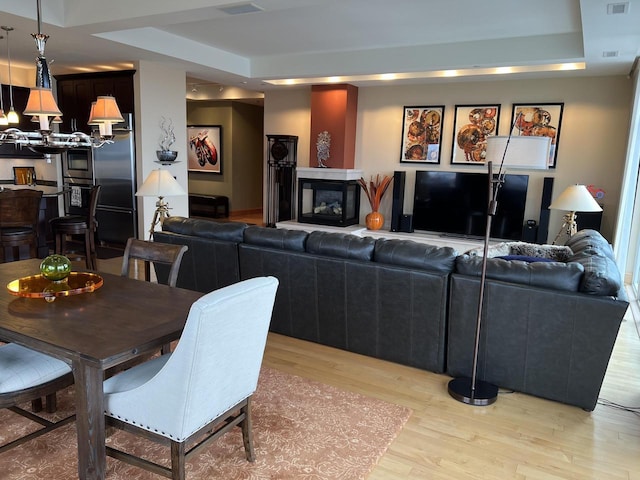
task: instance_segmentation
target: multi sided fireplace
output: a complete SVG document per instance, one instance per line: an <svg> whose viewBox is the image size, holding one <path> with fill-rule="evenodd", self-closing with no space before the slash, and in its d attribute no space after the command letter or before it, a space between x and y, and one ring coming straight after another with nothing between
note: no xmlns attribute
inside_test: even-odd
<svg viewBox="0 0 640 480"><path fill-rule="evenodd" d="M360 193L360 187L354 173L360 171L316 168L299 170L299 177L298 190L298 222L343 227L359 223Z"/></svg>

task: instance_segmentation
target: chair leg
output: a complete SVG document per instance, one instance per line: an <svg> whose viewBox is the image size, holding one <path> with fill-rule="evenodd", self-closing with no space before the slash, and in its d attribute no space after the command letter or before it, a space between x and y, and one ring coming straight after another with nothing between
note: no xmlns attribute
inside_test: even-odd
<svg viewBox="0 0 640 480"><path fill-rule="evenodd" d="M52 413L56 412L57 408L57 395L54 391L54 393L50 394L45 397L45 404L46 412L48 413Z"/></svg>
<svg viewBox="0 0 640 480"><path fill-rule="evenodd" d="M42 398L37 398L33 400L31 402L31 406L32 412L37 413L43 410Z"/></svg>
<svg viewBox="0 0 640 480"><path fill-rule="evenodd" d="M85 254L86 268L89 270L94 270L93 262L92 258L91 247L90 234L89 230L85 230Z"/></svg>
<svg viewBox="0 0 640 480"><path fill-rule="evenodd" d="M185 443L181 442L171 441L171 454L172 476L172 480L185 480Z"/></svg>
<svg viewBox="0 0 640 480"><path fill-rule="evenodd" d="M55 253L58 254L62 254L63 252L62 234L60 233L56 233L55 236Z"/></svg>
<svg viewBox="0 0 640 480"><path fill-rule="evenodd" d="M90 244L90 254L93 267L92 268L93 270L97 270L98 266L97 257L97 252L95 242L95 232L89 232Z"/></svg>
<svg viewBox="0 0 640 480"><path fill-rule="evenodd" d="M245 450L246 457L249 462L255 462L255 454L254 450L252 430L251 409L251 402L252 400L250 396L247 400L246 406L242 407L241 410L245 415L245 419L240 424L242 432L243 442Z"/></svg>

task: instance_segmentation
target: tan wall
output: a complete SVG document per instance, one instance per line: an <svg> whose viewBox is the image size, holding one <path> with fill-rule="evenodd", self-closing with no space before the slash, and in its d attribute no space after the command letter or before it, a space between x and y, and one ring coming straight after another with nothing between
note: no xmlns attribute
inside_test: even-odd
<svg viewBox="0 0 640 480"><path fill-rule="evenodd" d="M603 223L601 231L611 240L616 217L627 142L632 90L632 83L625 76L581 78L469 82L359 88L355 167L363 170L365 178L378 173L391 175L394 170L407 171L404 212L412 212L415 171L419 169L426 170L486 172L482 166L450 165L455 105L501 103L499 134L508 134L513 103L565 103L558 149L557 168L546 171L514 172L530 174L529 187L525 219L538 219L543 179L546 175L554 178L554 198L569 185L576 183L593 184L605 190ZM441 161L440 165L400 164L403 105L445 105ZM265 132L299 135L298 166L309 166L310 87L289 90L267 91L265 95ZM549 233L551 241L561 226L563 212L552 211ZM387 192L380 210L387 218L388 227L392 196ZM361 211L361 224L368 211L367 201L363 199Z"/></svg>
<svg viewBox="0 0 640 480"><path fill-rule="evenodd" d="M233 193L232 210L237 211L261 209L263 184L262 167L264 161L265 153L263 146L263 108L247 104L235 102L233 116L233 166L235 174L233 178Z"/></svg>
<svg viewBox="0 0 640 480"><path fill-rule="evenodd" d="M189 193L228 196L231 211L258 209L262 207L262 160L264 155L263 142L263 107L227 101L187 101L187 111L188 125L222 125L222 175L198 172L189 172Z"/></svg>

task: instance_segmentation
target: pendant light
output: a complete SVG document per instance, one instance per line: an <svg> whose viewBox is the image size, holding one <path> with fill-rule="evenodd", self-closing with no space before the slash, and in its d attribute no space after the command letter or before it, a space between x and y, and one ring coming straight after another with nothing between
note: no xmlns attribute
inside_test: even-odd
<svg viewBox="0 0 640 480"><path fill-rule="evenodd" d="M7 46L8 72L9 82L9 86L10 108L7 117L9 124L19 124L19 117L17 113L14 108L13 99L12 81L11 70L11 60L9 38L9 33L15 29L9 26L0 26L6 32Z"/></svg>
<svg viewBox="0 0 640 480"><path fill-rule="evenodd" d="M39 54L36 60L36 76L35 87L30 89L26 107L23 113L39 124L39 128L35 131L23 131L15 127L0 130L0 145L9 144L19 147L26 147L43 154L60 153L70 148L87 147L101 147L106 144L113 143L113 136L111 130L111 124L123 121L114 97L108 96L99 97L96 104L92 122L100 126L100 134L93 136L88 135L82 132L60 133L53 130L51 124L61 122L62 113L58 107L52 91L52 81L48 62L45 56L45 47L49 36L42 33L41 8L41 0L36 0L37 18L37 33L32 34ZM2 93L0 90L0 124L8 125L4 111ZM10 113L13 120L14 111L13 104L11 73L9 68ZM2 26L8 35L14 28ZM10 64L10 51L9 42L7 37L7 51ZM108 108L97 108L106 103Z"/></svg>
<svg viewBox="0 0 640 480"><path fill-rule="evenodd" d="M4 104L2 90L2 85L0 82L0 126L4 126L8 125L8 120L6 114L5 116L4 108Z"/></svg>

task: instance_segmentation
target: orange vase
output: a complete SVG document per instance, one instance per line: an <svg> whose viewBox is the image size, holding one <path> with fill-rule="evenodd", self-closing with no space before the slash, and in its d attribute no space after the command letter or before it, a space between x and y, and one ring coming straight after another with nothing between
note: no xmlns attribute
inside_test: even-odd
<svg viewBox="0 0 640 480"><path fill-rule="evenodd" d="M374 211L366 215L365 220L366 225L367 229L372 230L378 230L382 227L384 223L384 219L383 215L376 211Z"/></svg>

